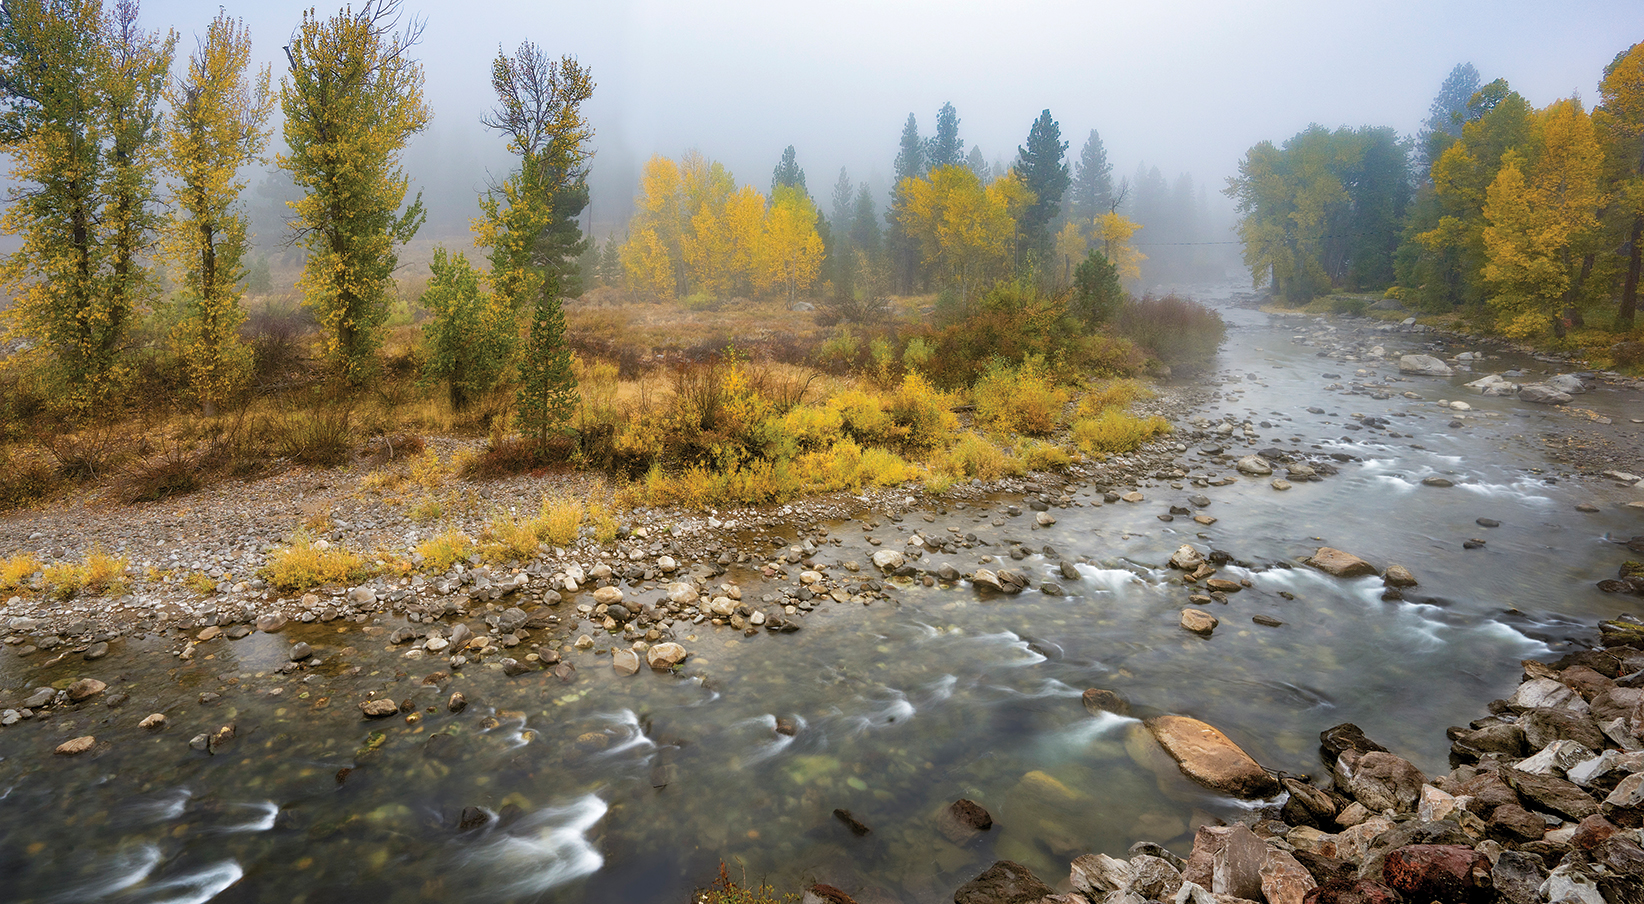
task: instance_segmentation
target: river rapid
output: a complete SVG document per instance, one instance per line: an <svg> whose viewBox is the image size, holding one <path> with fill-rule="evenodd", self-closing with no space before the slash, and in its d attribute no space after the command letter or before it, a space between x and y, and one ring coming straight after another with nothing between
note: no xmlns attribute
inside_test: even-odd
<svg viewBox="0 0 1644 904"><path fill-rule="evenodd" d="M413 662L355 625L304 625L219 643L181 664L159 640L128 639L105 661L51 666L0 651L0 690L13 693L94 673L132 699L0 730L0 900L11 902L683 902L725 863L733 880L789 891L824 881L864 902L939 902L997 858L1019 860L1054 884L1072 857L1154 840L1185 853L1197 824L1235 818L1254 805L1211 794L1157 764L1138 720L1084 710L1083 689L1110 688L1141 715L1181 712L1217 725L1269 769L1316 772L1318 732L1348 721L1429 773L1447 771L1445 727L1465 724L1516 685L1522 658L1554 656L1592 640L1594 621L1641 606L1595 589L1629 556L1621 542L1644 531L1637 488L1565 474L1546 460L1535 437L1572 413L1469 392L1461 384L1489 372L1550 369L1532 358L1487 359L1452 377L1396 377L1399 352L1432 352L1433 333L1375 333L1389 360L1320 357L1357 326L1266 314L1222 302L1230 330L1197 418L1174 433L1180 472L1125 487L1071 486L1044 526L1023 498L919 503L894 519L875 511L833 525L814 562L837 570L922 534L976 541L925 557L920 568L1018 568L1035 586L1016 596L981 594L967 582L886 581L891 601L823 604L797 634L744 634L703 624L680 632L692 655L680 673L617 674L597 651L571 652L575 681L481 669L425 682L439 662ZM1182 543L1232 557L1217 575L1250 585L1205 608L1221 621L1209 638L1178 627L1192 589L1165 562ZM1379 578L1336 579L1298 563L1324 544L1413 571L1420 584L1389 600ZM1234 458L1270 447L1336 467L1337 474L1282 490L1233 470ZM939 831L937 812L962 796L988 807L996 827L961 845ZM1636 393L1600 387L1576 405L1622 422L1644 415ZM276 673L293 641L309 641L326 663L285 684ZM385 691L417 716L364 722L356 704L368 689ZM189 737L231 723L236 734L213 754L189 749ZM63 739L94 733L99 749L72 759L50 755ZM158 733L136 727L147 712L166 712L174 724ZM765 593L757 570L731 569L748 594ZM856 835L833 811L843 808L872 832ZM445 705L454 688L471 702L457 714ZM1135 488L1144 502L1104 501Z"/></svg>

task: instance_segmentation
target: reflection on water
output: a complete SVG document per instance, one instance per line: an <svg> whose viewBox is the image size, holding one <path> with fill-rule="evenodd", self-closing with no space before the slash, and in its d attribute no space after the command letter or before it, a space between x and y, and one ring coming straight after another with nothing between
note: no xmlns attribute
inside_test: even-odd
<svg viewBox="0 0 1644 904"><path fill-rule="evenodd" d="M1043 552L1009 564L1033 580L1061 582L1068 595L981 596L968 587L894 582L893 602L823 605L796 635L747 637L702 628L684 675L616 676L606 659L575 652L576 682L472 668L455 678L424 683L419 667L359 636L303 635L335 662L329 685L282 681L273 671L289 638L252 637L222 648L215 662L182 664L134 648L121 676L160 696L174 727L154 735L134 730L140 712L94 709L0 732L0 867L9 900L30 901L681 901L725 860L734 875L787 888L813 880L909 902L950 901L953 889L999 856L1020 860L1054 879L1077 853L1118 852L1142 837L1185 849L1197 821L1234 817L1250 805L1211 795L1160 763L1138 719L1086 713L1077 697L1092 685L1116 690L1142 715L1176 711L1212 721L1268 766L1295 772L1317 770L1317 732L1348 720L1432 773L1445 768L1444 727L1464 723L1513 686L1519 659L1558 653L1618 604L1592 587L1625 556L1609 539L1633 533L1616 513L1578 514L1572 506L1608 491L1550 479L1518 437L1528 426L1511 400L1470 398L1479 415L1460 431L1431 403L1466 392L1441 379L1410 382L1419 400L1326 392L1323 372L1343 369L1259 314L1236 310L1222 367L1241 378L1203 413L1272 423L1250 447L1347 456L1337 476L1277 493L1260 479L1203 489L1152 481L1142 505L1107 505L1089 488L1044 531L989 504L950 509L925 529L971 531L992 545L933 557L969 571L1013 541L1078 561L1073 581ZM1163 564L1182 542L1232 555L1220 574L1250 585L1210 608L1222 624L1208 640L1176 626L1189 592ZM1321 544L1413 569L1421 584L1388 600L1378 579L1337 580L1297 563ZM963 846L940 834L934 815L959 796L992 810L999 828ZM362 723L353 704L371 690L411 703L421 720ZM49 753L72 729L112 743L103 755L66 762ZM1213 526L1156 517L1199 491L1212 498ZM1341 437L1348 413L1386 417L1403 437ZM233 722L238 737L216 757L188 749L187 738ZM866 560L871 549L855 539L818 553L822 565ZM1183 469L1232 476L1230 465L1193 454ZM845 808L873 831L859 838L831 814ZM454 716L442 704L453 688L473 702ZM912 527L891 524L876 532L892 544ZM199 692L222 688L219 705L200 706ZM1449 489L1421 485L1431 475L1454 481ZM2 672L12 688L30 676Z"/></svg>

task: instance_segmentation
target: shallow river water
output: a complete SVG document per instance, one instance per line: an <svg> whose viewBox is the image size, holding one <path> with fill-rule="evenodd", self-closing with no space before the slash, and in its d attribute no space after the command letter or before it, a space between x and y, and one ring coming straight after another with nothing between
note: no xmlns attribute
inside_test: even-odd
<svg viewBox="0 0 1644 904"><path fill-rule="evenodd" d="M1318 357L1312 322L1228 308L1229 337L1217 363L1221 394L1198 413L1256 423L1255 443L1214 441L1240 454L1268 446L1343 458L1338 475L1278 492L1260 477L1202 489L1185 480L1145 482L1143 504L1102 503L1100 488L1082 487L1047 529L1003 499L835 524L818 563L867 562L870 536L897 548L914 532L973 534L991 545L927 558L968 572L1017 543L1034 554L1006 565L1061 584L1069 595L981 596L968 585L896 584L891 602L825 605L787 636L694 627L683 677L649 672L622 678L592 652L571 654L576 682L474 669L441 687L421 682L436 664L407 662L352 627L303 626L217 645L211 657L185 663L131 639L98 677L135 684L174 724L155 735L134 728L142 712L91 707L44 731L28 724L0 731L0 900L13 902L684 901L725 862L733 880L791 890L822 880L869 902L940 902L996 858L1018 859L1054 883L1071 857L1153 839L1185 852L1197 823L1235 817L1249 805L1209 793L1164 768L1134 719L1087 714L1078 697L1088 686L1114 689L1143 714L1175 711L1214 723L1270 769L1316 771L1318 731L1348 720L1432 774L1447 769L1444 729L1477 717L1516 683L1519 659L1556 655L1632 602L1595 590L1627 556L1615 541L1642 532L1631 489L1559 477L1536 449L1535 431L1569 414L1472 394L1458 385L1483 373L1401 381L1387 400L1323 388L1367 365ZM1208 639L1182 631L1177 619L1190 591L1164 563L1182 542L1235 557L1219 574L1252 584L1209 608L1222 624ZM1411 568L1421 582L1398 601L1383 601L1380 579L1338 580L1296 563L1322 544ZM998 824L980 839L958 847L937 831L936 812L961 796L984 804ZM266 693L291 641L308 640L341 674ZM363 722L355 705L366 687L415 702L423 718ZM0 654L0 688L74 679L89 666L46 674L8 651ZM1201 453L1212 441L1183 439L1182 470L1202 476L1236 476L1229 463ZM1639 416L1636 399L1600 390L1578 404L1613 417ZM238 735L213 757L187 748L188 737L233 722ZM49 754L63 738L95 733L108 749L69 761ZM1214 525L1157 515L1204 493ZM1391 431L1348 430L1352 414L1388 417ZM1465 399L1474 407L1458 429L1438 399ZM471 831L457 830L463 808L481 807L493 818ZM1432 338L1394 333L1383 340L1395 356ZM843 807L873 831L857 837L832 812ZM473 703L454 716L442 704L455 687ZM1080 561L1078 581L1059 576L1060 559ZM1492 369L1545 366L1527 359L1491 363ZM757 596L758 575L731 573ZM1432 474L1454 481L1448 489L1421 485ZM775 733L777 718L797 726L792 737Z"/></svg>

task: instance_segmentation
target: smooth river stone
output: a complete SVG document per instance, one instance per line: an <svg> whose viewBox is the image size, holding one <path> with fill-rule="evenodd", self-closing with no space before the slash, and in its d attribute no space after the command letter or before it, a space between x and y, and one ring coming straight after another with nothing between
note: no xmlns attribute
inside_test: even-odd
<svg viewBox="0 0 1644 904"><path fill-rule="evenodd" d="M1308 561L1310 565L1337 577L1356 577L1377 574L1377 569L1367 561L1349 553L1329 547L1320 547Z"/></svg>
<svg viewBox="0 0 1644 904"><path fill-rule="evenodd" d="M1167 715L1148 720L1146 724L1165 751L1176 761L1183 773L1205 787L1243 799L1260 799L1275 796L1280 790L1279 783L1252 758L1216 728L1198 720L1183 716Z"/></svg>

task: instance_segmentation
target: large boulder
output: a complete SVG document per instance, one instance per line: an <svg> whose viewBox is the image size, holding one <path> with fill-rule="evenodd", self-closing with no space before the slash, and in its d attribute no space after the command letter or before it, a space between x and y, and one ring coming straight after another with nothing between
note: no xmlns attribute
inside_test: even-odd
<svg viewBox="0 0 1644 904"><path fill-rule="evenodd" d="M1398 366L1401 373L1417 375L1440 376L1450 376L1453 372L1452 368L1440 359L1427 355L1404 355L1399 360Z"/></svg>
<svg viewBox="0 0 1644 904"><path fill-rule="evenodd" d="M1235 467L1239 472L1253 476L1266 476L1274 473L1271 465L1262 457L1258 455L1249 455L1238 460Z"/></svg>
<svg viewBox="0 0 1644 904"><path fill-rule="evenodd" d="M1518 399L1522 401L1540 404L1566 404L1572 401L1573 397L1568 393L1560 391L1544 383L1532 383L1521 386L1518 393Z"/></svg>
<svg viewBox="0 0 1644 904"><path fill-rule="evenodd" d="M1217 729L1201 721L1183 716L1167 715L1148 720L1146 724L1163 749L1174 759L1184 774L1205 787L1243 799L1260 799L1275 796L1281 789L1280 783L1245 752Z"/></svg>
<svg viewBox="0 0 1644 904"><path fill-rule="evenodd" d="M1314 567L1338 577L1357 577L1378 574L1377 569L1368 562L1352 554L1329 547L1320 547L1306 562Z"/></svg>
<svg viewBox="0 0 1644 904"><path fill-rule="evenodd" d="M1191 545L1183 544L1173 554L1169 561L1170 567L1191 572L1199 568L1205 561L1204 556Z"/></svg>
<svg viewBox="0 0 1644 904"><path fill-rule="evenodd" d="M1262 897L1270 904L1302 904L1306 896L1318 883L1305 867L1292 855L1276 848L1270 848L1266 851L1265 860L1260 869L1260 882Z"/></svg>
<svg viewBox="0 0 1644 904"><path fill-rule="evenodd" d="M1486 396L1508 396L1517 393L1520 385L1512 382L1497 374L1492 374L1480 379L1464 384L1468 388L1472 389Z"/></svg>
<svg viewBox="0 0 1644 904"><path fill-rule="evenodd" d="M1581 394L1590 390L1587 384L1578 376L1571 374L1560 374L1547 379L1544 384L1555 390L1571 395Z"/></svg>
<svg viewBox="0 0 1644 904"><path fill-rule="evenodd" d="M1378 813L1388 810L1403 813L1415 810L1426 776L1409 761L1392 753L1379 751L1363 752L1350 750L1342 753L1336 764L1336 771L1343 787L1372 813Z"/></svg>

